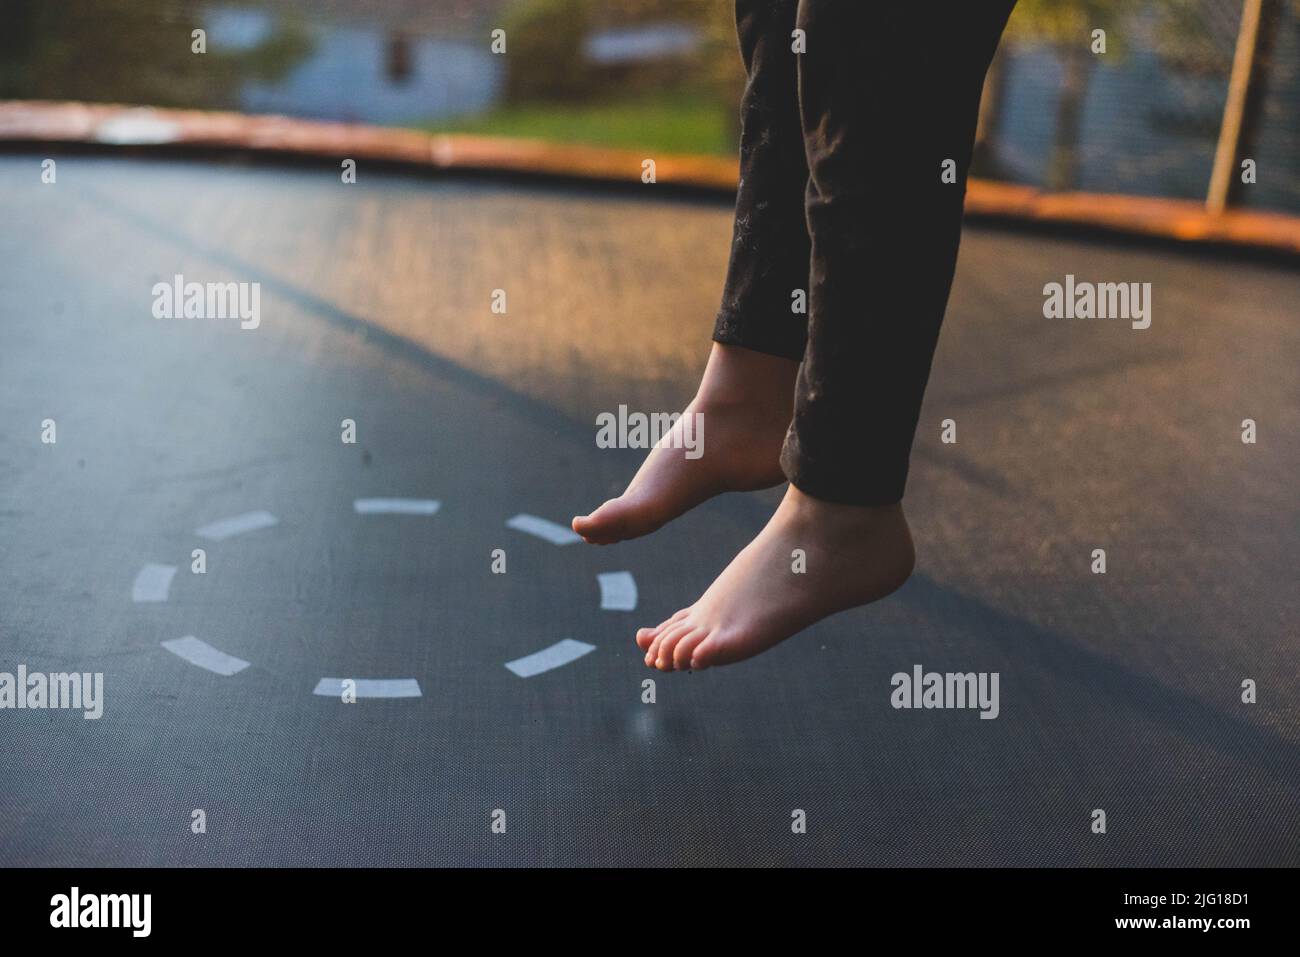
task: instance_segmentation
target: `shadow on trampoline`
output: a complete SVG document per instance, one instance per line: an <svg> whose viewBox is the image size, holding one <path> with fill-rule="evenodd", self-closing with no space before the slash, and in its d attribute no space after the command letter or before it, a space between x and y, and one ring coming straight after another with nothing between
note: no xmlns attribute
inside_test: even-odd
<svg viewBox="0 0 1300 957"><path fill-rule="evenodd" d="M898 601L952 624L953 630L970 631L1012 659L1043 674L1068 721L1059 716L1054 729L1041 711L1046 733L1059 735L1061 741L1078 740L1077 726L1093 719L1100 725L1117 719L1111 709L1125 709L1164 726L1181 740L1215 750L1225 758L1243 762L1284 786L1294 786L1300 773L1300 746L1282 735L1129 666L1058 631L1048 630L939 582L920 571L898 592ZM918 660L926 660L926 648L917 648Z"/></svg>

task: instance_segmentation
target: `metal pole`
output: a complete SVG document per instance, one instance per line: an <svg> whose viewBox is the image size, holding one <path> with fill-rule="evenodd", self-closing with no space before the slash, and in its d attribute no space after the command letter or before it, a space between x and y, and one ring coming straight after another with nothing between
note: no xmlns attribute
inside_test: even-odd
<svg viewBox="0 0 1300 957"><path fill-rule="evenodd" d="M1263 0L1244 0L1243 9L1218 142L1206 200L1207 210L1212 213L1221 213L1225 209L1233 177L1236 171L1243 117L1248 97L1259 33Z"/></svg>

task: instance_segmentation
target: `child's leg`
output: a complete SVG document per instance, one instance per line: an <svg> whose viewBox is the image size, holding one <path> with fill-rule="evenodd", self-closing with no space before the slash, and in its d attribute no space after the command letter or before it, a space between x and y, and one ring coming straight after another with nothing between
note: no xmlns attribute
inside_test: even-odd
<svg viewBox="0 0 1300 957"><path fill-rule="evenodd" d="M805 192L808 176L798 98L798 56L793 49L798 0L736 0L737 31L748 81L741 102L740 172L730 260L720 308L715 321L714 340L798 362L804 357L808 306L796 312L794 296L797 290L806 298L809 276L810 244L805 217Z"/></svg>
<svg viewBox="0 0 1300 957"><path fill-rule="evenodd" d="M983 79L1015 0L948 0L944 2L872 4L801 0L798 25L807 32L808 51L799 62L800 99L808 162L807 221L812 240L809 343L798 378L794 418L781 460L788 477L801 491L821 500L854 505L891 505L902 499L911 446L956 263L965 189Z"/></svg>
<svg viewBox="0 0 1300 957"><path fill-rule="evenodd" d="M812 239L811 309L808 346L798 377L794 417L781 457L792 484L773 518L696 603L659 626L636 635L648 663L665 670L730 663L756 654L831 613L881 598L902 584L913 567L912 543L901 505L910 448L956 260L965 183L983 78L1012 5L1011 0L959 0L922 4L800 0L799 27L807 32L807 51L799 60L799 89L808 162L807 220ZM956 182L941 175L951 159Z"/></svg>
<svg viewBox="0 0 1300 957"><path fill-rule="evenodd" d="M685 459L679 437L673 435L651 452L623 495L573 522L573 527L590 542L603 544L646 534L710 497L725 491L771 487L785 480L778 460L793 410L794 381L807 336L805 314L794 310L793 294L808 287L809 243L804 216L804 192L808 177L797 97L797 61L791 46L798 0L737 0L737 31L748 79L741 106L740 175L730 264L714 334L715 344L698 391L683 417L703 416L703 456Z"/></svg>

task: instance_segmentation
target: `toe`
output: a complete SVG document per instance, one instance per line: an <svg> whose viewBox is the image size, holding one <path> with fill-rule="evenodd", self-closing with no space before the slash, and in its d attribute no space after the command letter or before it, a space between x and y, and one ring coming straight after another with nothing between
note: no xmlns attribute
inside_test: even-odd
<svg viewBox="0 0 1300 957"><path fill-rule="evenodd" d="M574 517L571 524L574 531L588 539L600 539L613 532L620 511L619 504L619 499L609 499L588 515Z"/></svg>
<svg viewBox="0 0 1300 957"><path fill-rule="evenodd" d="M631 534L630 522L634 508L625 495L618 498L608 500L587 516L574 517L572 524L573 530L591 542L598 544L607 544L619 541Z"/></svg>
<svg viewBox="0 0 1300 957"><path fill-rule="evenodd" d="M671 624L675 624L683 620L690 612L690 607L679 610L659 625L656 631L662 631Z"/></svg>
<svg viewBox="0 0 1300 957"><path fill-rule="evenodd" d="M676 638L679 632L685 633L691 627L686 621L679 621L669 626L655 639L647 653L646 658L647 665L664 670L671 670L671 659L664 659L662 650L667 642Z"/></svg>
<svg viewBox="0 0 1300 957"><path fill-rule="evenodd" d="M675 656L675 649L682 643L690 639L696 632L696 626L692 625L675 629L670 636L666 637L659 647L657 654L657 661L662 663L663 670L677 670L677 660Z"/></svg>
<svg viewBox="0 0 1300 957"><path fill-rule="evenodd" d="M692 670L701 670L717 663L718 657L719 642L714 634L709 634L694 646L691 653L690 666Z"/></svg>
<svg viewBox="0 0 1300 957"><path fill-rule="evenodd" d="M671 625L668 628L662 629L653 639L650 645L646 650L645 661L646 665L650 667L656 667L658 649L664 636L675 626Z"/></svg>
<svg viewBox="0 0 1300 957"><path fill-rule="evenodd" d="M636 640L637 644L643 651L648 650L651 642L669 626L682 620L689 611L689 608L679 610L679 611L653 628L645 628L638 630Z"/></svg>
<svg viewBox="0 0 1300 957"><path fill-rule="evenodd" d="M693 656L695 651L708 637L710 633L706 628L698 628L677 642L673 651L673 662L676 670L687 670L693 668Z"/></svg>

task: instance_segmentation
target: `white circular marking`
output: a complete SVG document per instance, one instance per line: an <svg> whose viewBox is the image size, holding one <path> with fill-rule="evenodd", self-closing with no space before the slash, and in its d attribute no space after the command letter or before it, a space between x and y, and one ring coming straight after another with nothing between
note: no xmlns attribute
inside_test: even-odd
<svg viewBox="0 0 1300 957"><path fill-rule="evenodd" d="M353 682L355 697L360 698L399 698L420 697L422 693L417 680L409 678L399 679L362 679L320 678L312 694L319 696L341 698L344 692L344 680Z"/></svg>
<svg viewBox="0 0 1300 957"><path fill-rule="evenodd" d="M351 681L357 698L406 698L423 696L416 678L375 679L320 678L312 694L325 697L342 697L344 680ZM162 642L162 647L194 665L223 676L231 676L251 666L249 662L225 653L192 635ZM531 677L566 665L596 650L594 645L566 638L539 651L506 663L505 667L521 678ZM268 512L259 510L225 518L197 528L195 535L219 542L240 534L277 525L279 520ZM598 573L602 610L635 610L639 598L635 580L629 571ZM166 602L177 567L148 562L136 575L132 595L135 602ZM359 498L352 503L357 514L435 515L441 508L439 500L400 498ZM557 545L569 545L582 540L581 536L564 526L536 516L520 513L506 522L506 526Z"/></svg>
<svg viewBox="0 0 1300 957"><path fill-rule="evenodd" d="M141 568L135 577L132 588L132 601L138 603L148 603L167 602L170 585L177 570L176 566L153 563L148 563Z"/></svg>
<svg viewBox="0 0 1300 957"><path fill-rule="evenodd" d="M179 657L199 667L223 676L229 677L249 667L250 662L227 654L194 636L186 636L179 639L163 641L162 646Z"/></svg>
<svg viewBox="0 0 1300 957"><path fill-rule="evenodd" d="M638 593L636 583L632 573L625 571L600 573L597 577L601 592L601 609L608 610L630 611L635 610L638 600Z"/></svg>
<svg viewBox="0 0 1300 957"><path fill-rule="evenodd" d="M550 646L532 654L506 663L505 667L521 678L527 678L565 665L595 650L596 646L570 639L565 639Z"/></svg>
<svg viewBox="0 0 1300 957"><path fill-rule="evenodd" d="M221 541L240 534L277 525L279 520L273 515L265 511L255 511L216 521L198 528L194 534L210 540Z"/></svg>
<svg viewBox="0 0 1300 957"><path fill-rule="evenodd" d="M441 503L437 500L404 498L365 498L353 500L354 511L359 514L373 514L434 515L439 511Z"/></svg>
<svg viewBox="0 0 1300 957"><path fill-rule="evenodd" d="M568 527L534 516L526 514L519 514L507 521L505 526L542 539L557 545L567 545L582 541L582 537Z"/></svg>

